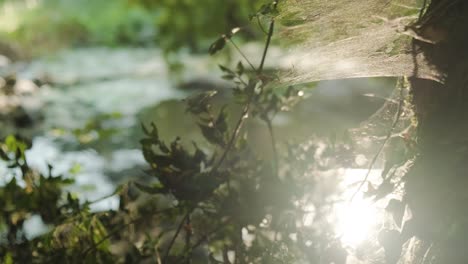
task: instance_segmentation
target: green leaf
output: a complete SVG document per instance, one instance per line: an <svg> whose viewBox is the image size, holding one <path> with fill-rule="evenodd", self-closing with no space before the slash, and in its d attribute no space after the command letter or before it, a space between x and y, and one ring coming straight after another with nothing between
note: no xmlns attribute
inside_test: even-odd
<svg viewBox="0 0 468 264"><path fill-rule="evenodd" d="M166 154L170 153L170 149L168 148L164 142L159 142L159 149L165 154Z"/></svg>
<svg viewBox="0 0 468 264"><path fill-rule="evenodd" d="M16 149L17 144L16 143L16 138L12 135L10 135L6 137L5 142L5 143L7 147L10 151L15 151Z"/></svg>
<svg viewBox="0 0 468 264"><path fill-rule="evenodd" d="M155 183L150 186L142 184L137 182L133 182L136 187L141 191L145 193L152 194L157 194L164 193L164 186L160 183Z"/></svg>
<svg viewBox="0 0 468 264"><path fill-rule="evenodd" d="M4 255L3 263L6 264L13 264L14 262L13 263L13 258L11 254L11 252L7 252L5 256Z"/></svg>
<svg viewBox="0 0 468 264"><path fill-rule="evenodd" d="M144 133L145 134L150 137L154 140L159 140L159 135L157 127L154 123L155 122L151 122L151 126L152 130L151 131L142 123L141 122L142 129Z"/></svg>
<svg viewBox="0 0 468 264"><path fill-rule="evenodd" d="M201 130L203 135L210 143L221 146L225 146L225 142L224 141L223 136L220 131L213 126L211 126L199 123L200 124L198 124Z"/></svg>
<svg viewBox="0 0 468 264"><path fill-rule="evenodd" d="M222 71L226 73L233 74L235 73L230 69L222 65L218 65L221 70Z"/></svg>
<svg viewBox="0 0 468 264"><path fill-rule="evenodd" d="M228 127L227 124L227 114L225 110L226 108L226 106L224 106L221 110L215 122L215 126L217 130L221 133L225 133L226 132Z"/></svg>
<svg viewBox="0 0 468 264"><path fill-rule="evenodd" d="M193 156L193 159L198 163L207 161L206 160L206 155L198 146L195 142L192 142L195 148L195 152Z"/></svg>
<svg viewBox="0 0 468 264"><path fill-rule="evenodd" d="M150 132L149 131L143 123L141 123L141 126L143 131L145 135L150 135Z"/></svg>
<svg viewBox="0 0 468 264"><path fill-rule="evenodd" d="M10 160L8 156L0 146L0 158L5 161L9 161Z"/></svg>
<svg viewBox="0 0 468 264"><path fill-rule="evenodd" d="M82 169L81 165L78 163L74 163L70 169L69 168L69 173L73 175L77 175Z"/></svg>
<svg viewBox="0 0 468 264"><path fill-rule="evenodd" d="M230 74L226 74L222 76L222 79L227 80L233 80L235 77L235 75Z"/></svg>
<svg viewBox="0 0 468 264"><path fill-rule="evenodd" d="M210 45L209 50L210 55L214 55L215 54L224 48L226 43L226 39L224 35L219 38L213 43Z"/></svg>
<svg viewBox="0 0 468 264"><path fill-rule="evenodd" d="M242 63L242 62L239 61L238 65L237 63L236 71L238 75L242 75L244 72L244 67Z"/></svg>

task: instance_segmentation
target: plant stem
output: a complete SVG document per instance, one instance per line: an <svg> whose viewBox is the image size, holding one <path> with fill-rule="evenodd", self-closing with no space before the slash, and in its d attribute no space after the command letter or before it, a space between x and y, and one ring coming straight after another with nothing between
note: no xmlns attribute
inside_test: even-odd
<svg viewBox="0 0 468 264"><path fill-rule="evenodd" d="M213 173L217 171L222 164L226 158L228 153L233 146L242 127L244 120L248 117L248 113L249 113L253 95L250 95L247 104L245 105L240 117L238 120L233 133L230 139L226 148L218 162L216 164L211 171Z"/></svg>
<svg viewBox="0 0 468 264"><path fill-rule="evenodd" d="M191 262L191 252L192 252L190 247L192 234L191 224L191 220L189 215L186 220L186 224L187 228L186 230L185 245L185 251L187 255L187 264L190 264Z"/></svg>
<svg viewBox="0 0 468 264"><path fill-rule="evenodd" d="M222 164L226 158L228 153L234 144L235 140L236 140L244 121L244 119L248 117L248 113L250 112L250 108L253 101L254 93L253 89L248 95L248 100L236 125L234 132L229 141L227 146L220 159L212 169L212 173L216 172ZM263 72L263 68L266 57L270 44L274 29L274 19L271 19L270 25L268 34L261 61L259 68L257 70L257 74L261 74ZM238 50L239 50L240 54L244 56L242 52L238 48L235 44L231 41ZM276 0L274 3L274 8L276 8L278 3ZM251 65L251 66L254 70L256 68Z"/></svg>
<svg viewBox="0 0 468 264"><path fill-rule="evenodd" d="M192 210L189 210L184 216L182 220L180 222L175 233L170 242L167 249L165 254L163 258L163 263L167 263L166 261L169 256L171 250L174 244L174 243L180 232L190 214Z"/></svg>
<svg viewBox="0 0 468 264"><path fill-rule="evenodd" d="M216 227L215 228L204 235L193 244L192 245L190 249L190 251L192 251L200 246L205 242L206 242L211 235L217 232L229 222L229 220L225 221L224 221L221 223ZM183 262L187 256L181 261Z"/></svg>
<svg viewBox="0 0 468 264"><path fill-rule="evenodd" d="M232 44L239 53L246 61L252 69L253 71L257 71L256 69L250 61L237 45L235 43L232 39L233 38L229 38L230 43Z"/></svg>
<svg viewBox="0 0 468 264"><path fill-rule="evenodd" d="M269 27L269 29L266 42L265 44L265 48L264 48L262 57L260 65L258 68L258 73L260 74L263 70L264 65L266 57L273 33L274 29L275 22L274 18L272 18ZM275 1L273 5L273 8L276 9L278 2L279 1Z"/></svg>

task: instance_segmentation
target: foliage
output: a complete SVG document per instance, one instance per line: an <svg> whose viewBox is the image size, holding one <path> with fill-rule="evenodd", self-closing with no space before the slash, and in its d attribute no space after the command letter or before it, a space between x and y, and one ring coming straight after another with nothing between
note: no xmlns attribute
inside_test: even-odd
<svg viewBox="0 0 468 264"><path fill-rule="evenodd" d="M240 27L244 29L242 33L245 37L257 37L259 32L254 31L250 28L248 19L249 15L254 13L260 6L261 0L240 0L235 1L231 0L223 1L212 0L194 1L177 1L165 0L161 1L147 0L130 0L130 2L142 5L151 10L156 11L155 25L158 30L157 40L158 46L169 52L178 50L187 47L193 52L201 51L212 38L216 37L221 32L228 32L231 28Z"/></svg>
<svg viewBox="0 0 468 264"><path fill-rule="evenodd" d="M37 6L29 7L25 1L3 1L0 5L8 4L16 21L7 21L17 25L13 28L8 30L4 37L18 43L26 50L31 50L32 55L49 51L51 47L59 48L71 45L77 46L90 45L106 45L110 46L121 45L156 45L165 51L168 61L173 62L172 58L174 53L186 48L193 52L205 52L208 42L221 32L225 32L235 27L242 27L241 37L250 39L260 36L260 31L253 29L249 26L249 15L253 14L260 6L261 0L223 1L206 0L202 1L169 1L135 0L98 1L82 0L75 1L65 0L43 0L38 2Z"/></svg>
<svg viewBox="0 0 468 264"><path fill-rule="evenodd" d="M273 32L276 6L275 2L262 8L259 15L271 15L266 43L260 65L254 66L248 59L246 67L242 61L233 68L220 66L224 78L234 83L234 103L241 106L241 114L233 114L228 111L229 106L211 107L217 92L209 91L187 98L187 111L197 119L201 133L210 146L201 149L195 142L192 147L183 145L178 137L168 144L160 138L156 124L142 127L146 135L141 141L144 156L149 166L147 173L155 180L148 182L131 182L116 189L114 195L120 196L120 205L117 211L94 212L90 210L91 201L82 202L64 187L73 182L68 177L54 175L51 165L46 176L30 168L25 157L25 152L29 145L19 138L9 136L1 145L0 157L10 166L10 179L0 189L2 236L0 252L4 262L37 263L107 263L111 262L128 263L241 263L292 263L302 261L332 263L343 263L346 253L332 233L325 215L328 208L322 203L330 193L318 193L319 178L313 176L317 171L330 169L320 160L332 160L350 147L336 143L317 154L320 147L312 142L296 145L287 145L281 148L275 141L271 120L278 112L287 110L302 97L303 93L298 87L278 87L273 84L275 77L267 75L262 69ZM243 128L247 120L260 120L269 129L274 156L271 160L262 158L246 142L248 135ZM39 215L49 227L41 237L27 238L23 225L33 215ZM224 35L214 43L226 42L235 45L229 35ZM303 218L314 214L314 223L304 223ZM214 46L217 52L225 45Z"/></svg>
<svg viewBox="0 0 468 264"><path fill-rule="evenodd" d="M72 183L71 179L54 175L50 165L48 175L44 175L35 171L29 167L25 157L25 152L29 145L20 139L10 135L0 146L0 156L10 169L10 175L4 175L5 183L0 190L0 205L2 209L0 219L2 236L1 241L0 255L4 256L4 260L7 264L10 259L22 263L40 263L50 259L56 261L63 257L65 252L72 252L75 248L85 247L86 241L101 239L105 232L99 219L90 214L86 204L80 205L79 200L71 194L64 192L63 187ZM41 239L28 240L24 232L23 225L26 220L35 215L40 216L44 223L56 227ZM79 224L74 225L75 221Z"/></svg>
<svg viewBox="0 0 468 264"><path fill-rule="evenodd" d="M54 0L42 0L35 6L27 9L21 1L11 3L7 1L11 6L11 12L16 12L17 26L5 36L14 42L18 42L25 50L32 50L32 55L49 51L52 47L59 48L68 46L99 45L113 46L118 45L147 45L151 44L156 33L153 24L153 14L137 5L129 6L127 0L105 1L94 1L84 0L76 1Z"/></svg>
<svg viewBox="0 0 468 264"><path fill-rule="evenodd" d="M212 107L216 92L208 91L186 99L187 111L194 116L208 145L195 143L187 147L179 137L168 143L160 138L156 124L143 125L145 136L141 141L144 156L149 166L147 173L152 182L132 182L119 187L114 194L120 197L120 205L117 211L93 212L89 209L92 202L82 202L62 188L71 182L67 177L53 175L51 166L47 175L36 172L28 166L25 156L29 144L17 137L9 136L0 145L0 156L9 167L7 179L0 189L1 216L0 221L0 252L5 263L81 262L92 263L124 262L175 263L345 263L346 253L326 220L330 190L319 192L317 172L332 168L335 160L343 162L342 158L351 152L352 146L334 141L325 147L309 142L282 146L275 141L272 119L279 112L285 110L301 98L302 92L298 87L277 87L273 82L277 77L266 74L263 67L277 17L277 2L263 5L253 18L268 19L268 31L263 29L267 39L260 65L253 65L236 45L232 37L240 28L222 29L225 33L207 49L213 55L229 44L238 49L245 60L234 67L220 66L224 78L233 82L235 103L242 109L238 115L229 112L230 106ZM401 201L395 198L389 201L387 208L398 228L381 230L377 238L384 249L386 263L395 263L400 257L403 243L415 235L433 244L422 249L412 246L425 263L439 256L439 263L464 263L466 256L458 256L465 241L466 217L460 209L465 205L462 175L465 167L463 153L459 146L458 133L467 129L449 123L461 116L452 105L460 91L440 90L441 85L425 85L423 95L415 88L415 102L422 125L416 132L414 123L401 133L393 134L401 116L407 117L404 95L408 89L406 81L400 81L400 102L390 104L397 108L394 120L386 135L380 138L381 144L370 164L368 174L358 186L358 191L367 183L366 195L377 200L395 191L406 190ZM357 50L366 55L374 51L388 58L401 53L411 39L394 35L390 23L369 23L385 32L382 42L366 47L359 44L370 42L367 36L368 28L355 27L353 21L344 21L350 28L337 28L329 34L306 33L318 35L326 43L340 42L344 57L353 54ZM416 9L403 4L381 7L382 1L369 2L324 1L316 16L308 17L310 25L336 19L375 19L368 12L379 10L394 18L399 14L414 16ZM248 135L244 128L247 121L261 121L268 129L273 154L271 159L260 158L247 142ZM188 18L177 30L183 34L184 45L177 46L172 39L167 39L168 50L182 48L185 44L197 51L193 34L192 13L196 14L199 6L189 1L179 2L165 1L166 6L180 11ZM42 236L28 239L23 223L32 216L39 216L50 227ZM387 155L380 186L366 181L371 170L382 151ZM467 45L448 42L434 48L443 54ZM449 65L449 85L461 85L460 72ZM98 119L76 134L91 133L101 125ZM413 219L403 221L404 207L413 209ZM164 29L164 23L179 26L176 19L164 18L159 26ZM444 9L454 8L448 1L432 1ZM303 21L289 21L285 25L296 30ZM305 224L304 217L313 215L313 222ZM395 64L378 62L380 66L393 68ZM152 1L138 1L151 9ZM467 7L460 1L454 1L456 7ZM326 45L336 53L338 46ZM430 91L429 86L438 87L437 92ZM334 8L346 2L345 8ZM451 56L466 58L454 52ZM458 117L446 122L452 115ZM449 33L457 35L458 29ZM411 1L419 5L423 1ZM318 41L312 45L324 45ZM310 76L302 80L314 79Z"/></svg>

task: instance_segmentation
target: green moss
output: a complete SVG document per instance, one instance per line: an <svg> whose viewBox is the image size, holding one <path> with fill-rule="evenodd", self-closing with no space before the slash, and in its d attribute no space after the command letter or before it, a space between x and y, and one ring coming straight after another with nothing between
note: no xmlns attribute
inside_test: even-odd
<svg viewBox="0 0 468 264"><path fill-rule="evenodd" d="M406 52L408 49L411 42L411 37L406 35L400 35L399 37L378 51L380 52L384 52L386 54L390 56L394 56L399 55Z"/></svg>

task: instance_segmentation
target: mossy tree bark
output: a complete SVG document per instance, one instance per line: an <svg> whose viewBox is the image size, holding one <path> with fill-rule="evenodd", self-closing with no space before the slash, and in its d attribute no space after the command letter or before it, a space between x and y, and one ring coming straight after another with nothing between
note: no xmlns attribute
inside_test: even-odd
<svg viewBox="0 0 468 264"><path fill-rule="evenodd" d="M432 0L418 27L418 32L427 40L434 40L433 44L414 39L414 47L423 51L432 64L445 74L445 80L443 84L427 80L411 79L413 94L413 102L418 121L417 138L418 155L405 178L405 200L412 213L412 219L407 222L402 232L403 236L412 237L412 244L406 249L405 256L401 258L400 263L468 263L466 248L468 242L468 76L468 1L446 0Z"/></svg>

